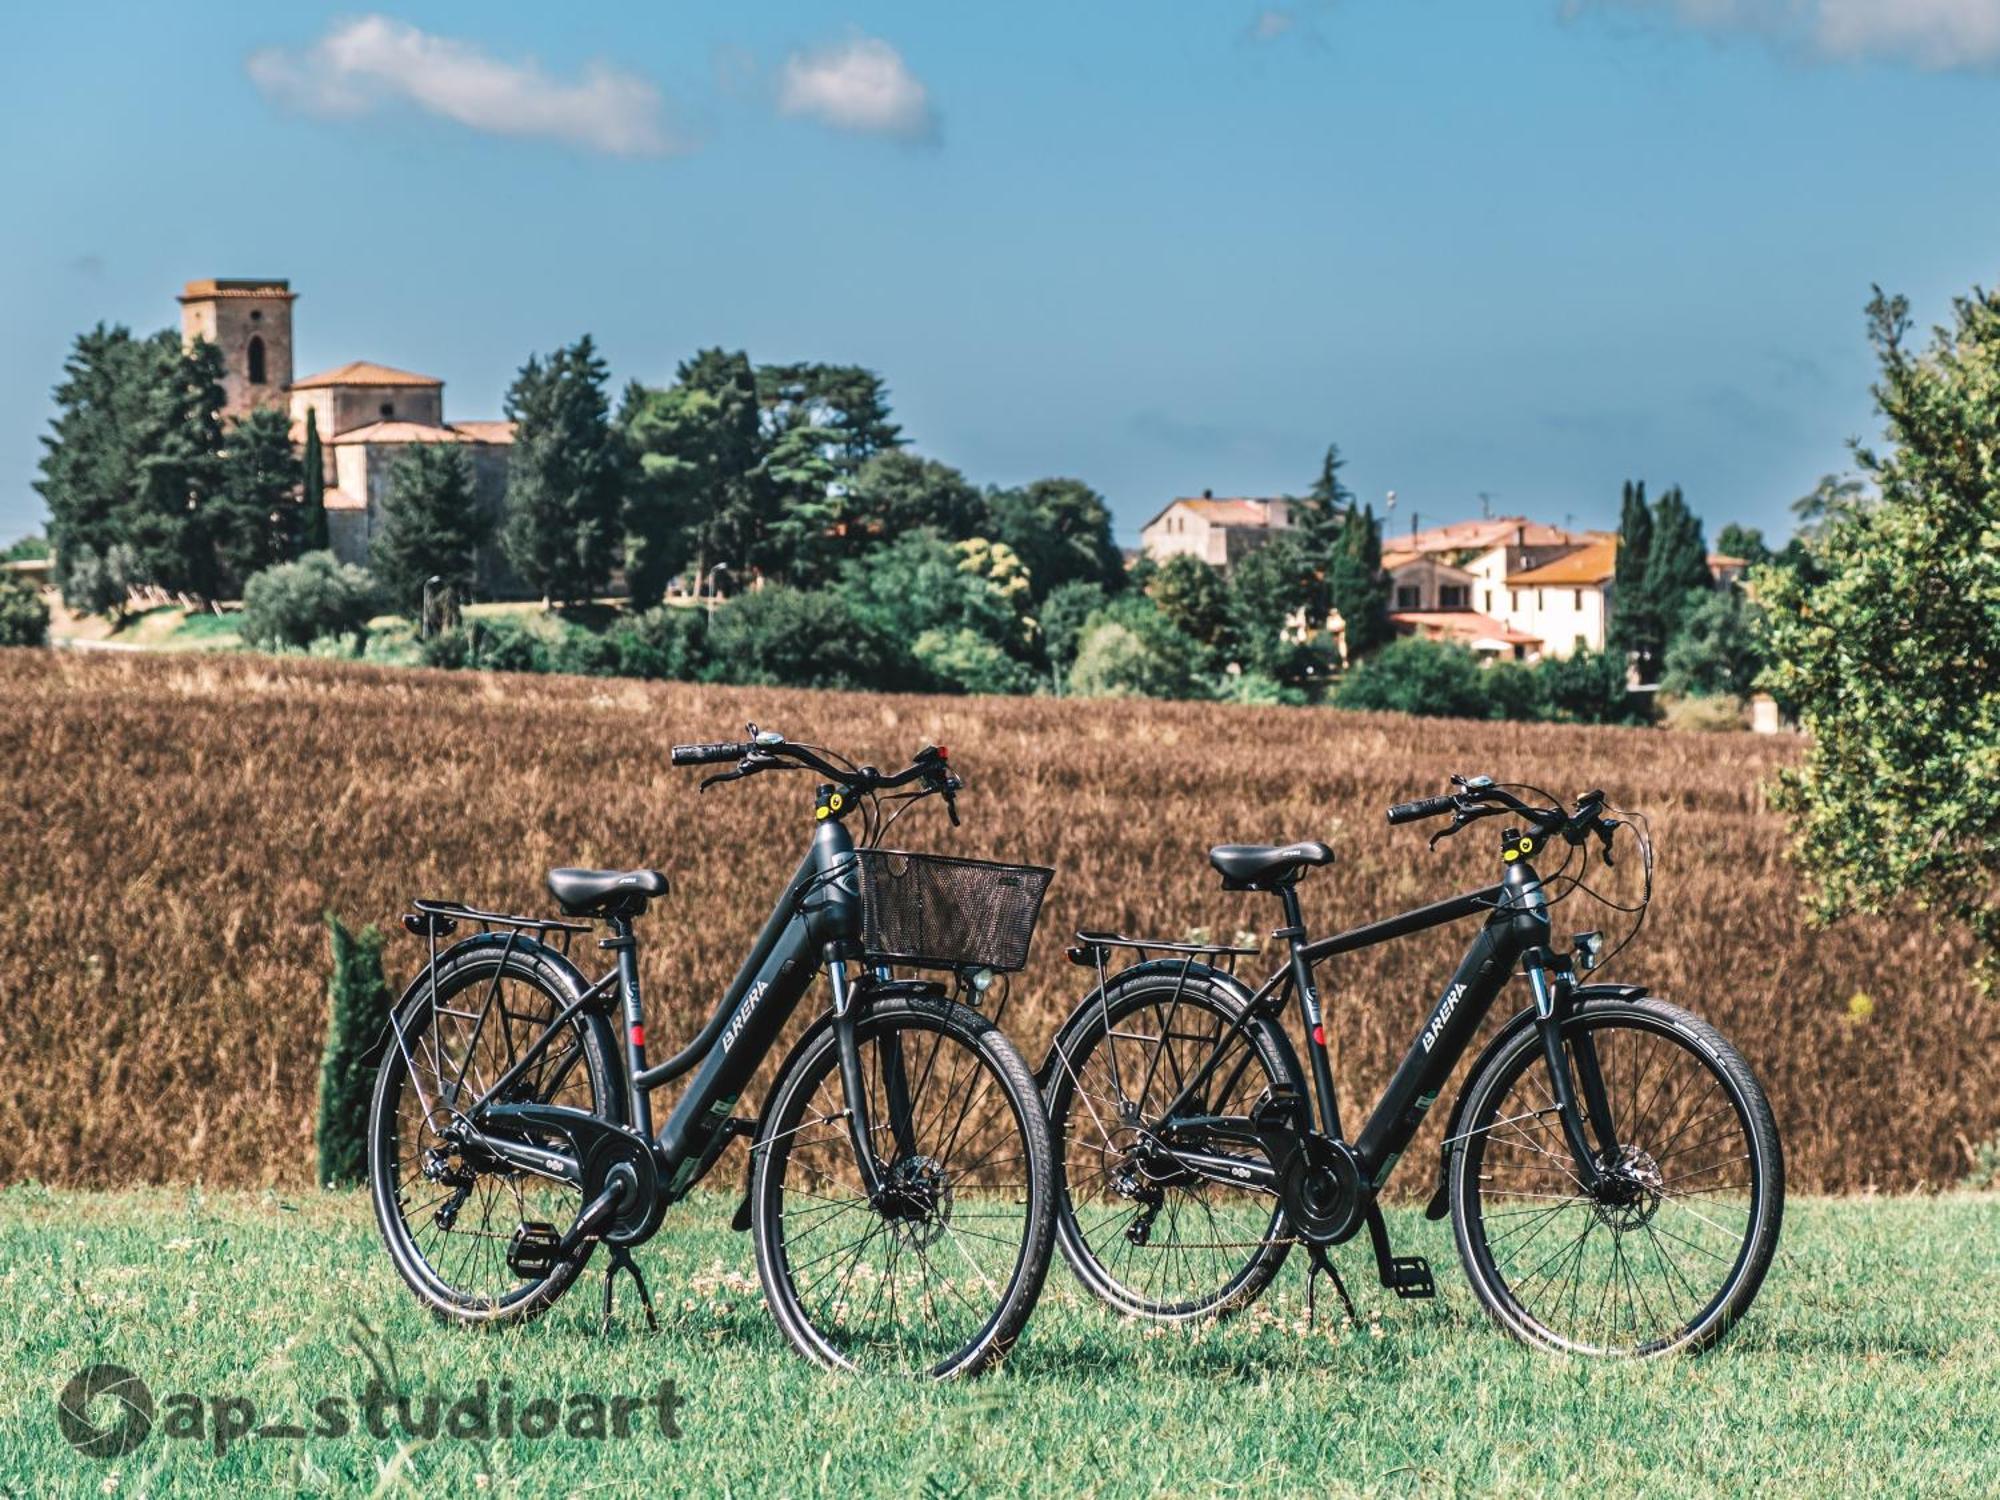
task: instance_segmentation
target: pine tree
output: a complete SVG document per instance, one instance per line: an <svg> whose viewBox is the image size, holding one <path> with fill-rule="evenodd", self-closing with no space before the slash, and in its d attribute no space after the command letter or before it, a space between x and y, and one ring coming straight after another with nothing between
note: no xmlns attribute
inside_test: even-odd
<svg viewBox="0 0 2000 1500"><path fill-rule="evenodd" d="M375 1068L380 1054L391 1003L382 965L383 935L372 925L354 935L331 913L326 918L332 953L332 969L328 986L329 1014L320 1070L317 1122L317 1178L323 1188L363 1182L367 1174L367 1119Z"/></svg>
<svg viewBox="0 0 2000 1500"><path fill-rule="evenodd" d="M238 592L250 576L278 563L290 561L306 550L300 494L300 470L290 442L288 417L281 411L264 407L249 413L230 430L219 468L217 492L207 511L207 527L215 547L219 582L225 589Z"/></svg>
<svg viewBox="0 0 2000 1500"><path fill-rule="evenodd" d="M605 386L609 370L587 335L547 359L529 358L508 393L505 413L518 424L509 460L507 514L502 543L515 570L551 604L585 601L604 589L619 558L627 469L626 448L611 426Z"/></svg>
<svg viewBox="0 0 2000 1500"><path fill-rule="evenodd" d="M213 505L219 490L222 440L222 357L216 346L200 340L184 351L177 335L165 330L144 342L138 420L131 438L138 456L135 482L113 514L117 539L131 550L135 581L175 592L215 598L221 579L211 530Z"/></svg>
<svg viewBox="0 0 2000 1500"><path fill-rule="evenodd" d="M1329 555L1340 537L1345 520L1353 507L1353 495L1339 479L1339 472L1345 465L1336 443L1331 443L1324 453L1320 471L1306 497L1293 506L1292 523L1311 553L1322 556Z"/></svg>
<svg viewBox="0 0 2000 1500"><path fill-rule="evenodd" d="M1657 616L1647 584L1653 533L1652 516L1646 500L1644 481L1628 481L1624 485L1617 550L1615 556L1609 637L1610 645L1637 658L1640 680L1650 682L1663 647Z"/></svg>
<svg viewBox="0 0 2000 1500"><path fill-rule="evenodd" d="M125 327L100 325L77 337L52 396L56 414L43 440L44 452L35 486L50 513L49 536L55 552L54 580L71 609L98 612L119 608L126 597L120 570L106 564L122 540L114 517L135 486L139 454L133 441L144 391L142 344Z"/></svg>
<svg viewBox="0 0 2000 1500"><path fill-rule="evenodd" d="M330 549L329 525L324 503L324 461L314 408L308 406L304 439L302 496L301 503L303 514L302 545L303 551L321 551Z"/></svg>
<svg viewBox="0 0 2000 1500"><path fill-rule="evenodd" d="M413 615L421 608L426 580L434 576L461 596L470 592L477 578L477 551L491 531L491 521L476 505L470 467L461 449L450 443L415 443L407 446L391 465L388 490L381 503L382 529L371 541L369 566L398 610Z"/></svg>
<svg viewBox="0 0 2000 1500"><path fill-rule="evenodd" d="M1661 660L1688 613L1714 585L1707 561L1707 549L1701 522L1688 507L1678 485L1664 492L1654 507L1652 540L1646 566L1645 589L1658 620Z"/></svg>
<svg viewBox="0 0 2000 1500"><path fill-rule="evenodd" d="M1326 593L1329 606L1340 613L1345 624L1347 649L1350 659L1365 654L1390 640L1393 633L1388 617L1392 585L1381 564L1381 529L1369 506L1357 511L1349 504L1326 562Z"/></svg>

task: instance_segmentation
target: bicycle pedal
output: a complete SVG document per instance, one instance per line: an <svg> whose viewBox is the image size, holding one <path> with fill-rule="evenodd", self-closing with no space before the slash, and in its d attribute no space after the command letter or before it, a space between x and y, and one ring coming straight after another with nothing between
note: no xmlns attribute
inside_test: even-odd
<svg viewBox="0 0 2000 1500"><path fill-rule="evenodd" d="M1390 1286L1401 1299L1428 1299L1436 1296L1435 1280L1427 1260L1422 1257L1396 1257L1389 1262Z"/></svg>
<svg viewBox="0 0 2000 1500"><path fill-rule="evenodd" d="M554 1225L538 1221L519 1223L509 1242L506 1259L509 1270L523 1278L539 1278L545 1276L555 1267L560 1255L561 1237Z"/></svg>

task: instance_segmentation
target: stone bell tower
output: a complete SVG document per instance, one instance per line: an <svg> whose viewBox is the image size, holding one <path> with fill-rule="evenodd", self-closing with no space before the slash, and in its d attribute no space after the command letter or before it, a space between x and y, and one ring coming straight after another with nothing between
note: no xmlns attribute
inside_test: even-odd
<svg viewBox="0 0 2000 1500"><path fill-rule="evenodd" d="M293 376L292 305L295 296L284 279L206 279L187 282L181 296L183 342L204 339L220 348L224 365L224 417L236 418L262 406L286 410Z"/></svg>

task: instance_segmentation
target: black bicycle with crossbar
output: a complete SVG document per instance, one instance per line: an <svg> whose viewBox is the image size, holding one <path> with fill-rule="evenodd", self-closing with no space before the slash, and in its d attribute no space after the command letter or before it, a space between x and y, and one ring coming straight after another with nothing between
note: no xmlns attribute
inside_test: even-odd
<svg viewBox="0 0 2000 1500"><path fill-rule="evenodd" d="M959 778L938 746L893 775L753 726L747 742L674 747L675 765L732 764L702 788L775 771L816 773L811 844L707 1023L674 1057L648 1065L635 922L668 887L657 870L551 870L547 882L564 918L507 915L450 902L418 901L404 924L428 943L428 962L391 1015L370 1118L370 1179L377 1220L399 1273L426 1306L459 1323L504 1324L542 1313L573 1283L598 1244L611 1254L603 1293L608 1324L615 1273L630 1271L652 1321L652 1305L629 1251L653 1235L738 1136L751 1141L745 1189L733 1227L753 1231L758 1272L772 1313L795 1348L825 1366L957 1376L983 1369L1018 1337L1044 1282L1053 1232L1053 1154L1035 1083L1027 1065L979 1004L1024 963L1050 870L882 849L879 838L914 800L938 795L956 825ZM733 1110L819 972L828 974L829 1004L784 1057L754 1119ZM599 921L615 966L592 983L567 954ZM684 1076L688 1083L656 1133L650 1095ZM440 943L468 923L483 930L447 948ZM897 976L905 968L943 971L951 980Z"/></svg>
<svg viewBox="0 0 2000 1500"><path fill-rule="evenodd" d="M1505 984L1519 972L1531 1001L1487 1042L1449 1114L1429 1218L1451 1215L1458 1253L1480 1303L1518 1339L1570 1353L1644 1355L1709 1347L1748 1309L1774 1255L1783 1208L1783 1158L1769 1103L1744 1060L1710 1025L1633 985L1587 982L1603 953L1600 933L1579 933L1567 951L1553 946L1549 906L1586 886L1592 847L1609 864L1617 831L1630 828L1643 856L1644 894L1630 905L1635 935L1651 896L1652 852L1642 824L1612 814L1598 790L1566 807L1546 792L1454 777L1455 792L1390 808L1390 824L1449 815L1433 842L1489 817L1507 817L1501 883L1315 941L1309 939L1296 892L1300 877L1334 858L1325 844L1223 845L1209 853L1225 889L1274 893L1282 905L1288 963L1254 992L1233 974L1234 961L1257 950L1081 932L1071 960L1096 970L1097 985L1063 1025L1041 1070L1062 1176L1057 1240L1076 1274L1094 1294L1125 1313L1174 1323L1225 1314L1255 1299L1296 1244L1349 1302L1327 1251L1367 1228L1381 1284L1408 1298L1435 1295L1428 1264L1392 1253L1378 1197ZM1334 956L1477 915L1485 920L1359 1133L1342 1130L1314 968ZM1310 1084L1282 1019L1294 997L1304 1026ZM1563 865L1545 881L1533 861L1559 849ZM1139 960L1110 973L1109 954L1131 949Z"/></svg>

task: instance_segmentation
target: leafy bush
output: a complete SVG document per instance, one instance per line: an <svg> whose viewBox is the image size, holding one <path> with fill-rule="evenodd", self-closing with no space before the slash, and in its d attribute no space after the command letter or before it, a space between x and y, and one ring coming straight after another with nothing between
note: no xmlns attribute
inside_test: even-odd
<svg viewBox="0 0 2000 1500"><path fill-rule="evenodd" d="M969 693L1022 695L1032 693L1037 683L1033 670L974 629L962 626L952 631L933 629L920 633L913 645L913 656L935 683L950 690Z"/></svg>
<svg viewBox="0 0 2000 1500"><path fill-rule="evenodd" d="M49 611L39 592L34 586L10 571L0 573L0 646L44 646L48 639Z"/></svg>
<svg viewBox="0 0 2000 1500"><path fill-rule="evenodd" d="M1202 647L1174 626L1147 595L1134 591L1120 597L1091 616L1081 638L1067 688L1073 695L1090 697L1131 696L1186 698L1203 696L1199 670L1206 656Z"/></svg>
<svg viewBox="0 0 2000 1500"><path fill-rule="evenodd" d="M391 1001L382 965L383 935L372 925L355 935L330 913L326 918L333 964L328 986L329 1014L320 1070L317 1124L317 1178L322 1187L361 1182L366 1176L366 1119Z"/></svg>
<svg viewBox="0 0 2000 1500"><path fill-rule="evenodd" d="M707 616L703 610L660 606L620 621L608 632L616 654L616 669L619 675L654 679L696 681L706 660Z"/></svg>
<svg viewBox="0 0 2000 1500"><path fill-rule="evenodd" d="M1422 716L1490 718L1492 704L1484 671L1476 655L1464 647L1417 637L1396 639L1355 666L1342 681L1336 699L1339 707L1400 712Z"/></svg>
<svg viewBox="0 0 2000 1500"><path fill-rule="evenodd" d="M831 590L798 590L775 585L745 594L717 611L710 624L708 638L710 661L705 676L714 681L750 685L781 685L833 688L908 687L910 660L882 630L864 616L841 593Z"/></svg>
<svg viewBox="0 0 2000 1500"><path fill-rule="evenodd" d="M381 597L374 581L365 570L339 562L331 552L313 552L253 575L245 585L241 635L252 644L269 649L306 647L319 638L365 631L368 620L376 613Z"/></svg>
<svg viewBox="0 0 2000 1500"><path fill-rule="evenodd" d="M1751 691L1764 665L1761 612L1739 591L1731 587L1705 595L1692 606L1665 652L1660 687L1665 692L1685 697L1706 696L1742 697Z"/></svg>
<svg viewBox="0 0 2000 1500"><path fill-rule="evenodd" d="M1596 724L1632 723L1636 717L1630 702L1627 665L1623 652L1593 652L1581 648L1567 658L1547 657L1534 667L1540 683L1544 716L1563 721Z"/></svg>

